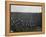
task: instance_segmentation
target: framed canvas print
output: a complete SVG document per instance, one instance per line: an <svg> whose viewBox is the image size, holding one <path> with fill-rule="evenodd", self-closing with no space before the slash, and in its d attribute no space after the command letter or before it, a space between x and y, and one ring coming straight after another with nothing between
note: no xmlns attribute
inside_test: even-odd
<svg viewBox="0 0 46 37"><path fill-rule="evenodd" d="M44 34L45 32L45 6L44 8L45 4L43 3L31 2L25 2L13 1L6 1L6 7L5 5L6 11L5 9L6 13L6 16L5 14L6 18L6 36L10 36L21 35L27 35L40 34Z"/></svg>

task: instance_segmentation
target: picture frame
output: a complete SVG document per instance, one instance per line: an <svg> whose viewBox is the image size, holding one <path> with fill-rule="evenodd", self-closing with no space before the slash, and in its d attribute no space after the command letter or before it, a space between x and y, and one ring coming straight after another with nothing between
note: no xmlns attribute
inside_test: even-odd
<svg viewBox="0 0 46 37"><path fill-rule="evenodd" d="M23 35L29 35L40 34L44 34L45 32L45 4L44 3L34 2L26 2L14 1L5 1L6 6L5 4L5 6L6 10L5 8L6 13L5 11L5 19L6 17L5 21L6 19L5 24L6 22L5 27L5 31L6 29L5 34L6 36L10 36ZM14 33L10 32L10 19L11 15L10 17L11 12L10 14L11 8L10 9L11 5L10 7L11 4L19 5L26 6L40 6L41 7L42 17L42 31L40 32L12 32Z"/></svg>

